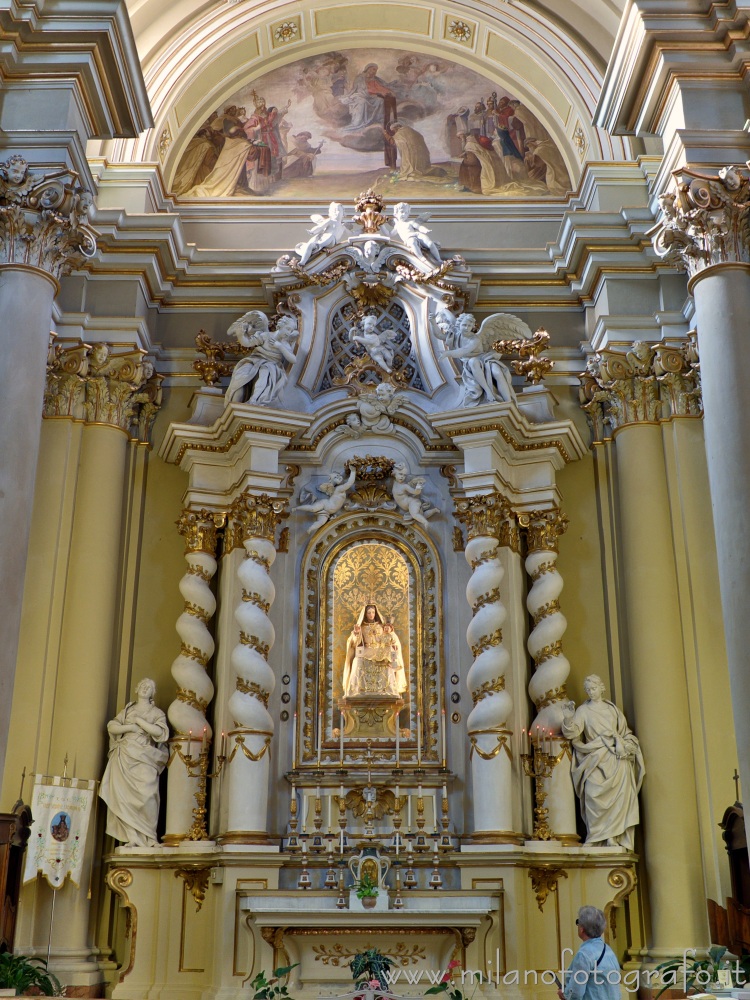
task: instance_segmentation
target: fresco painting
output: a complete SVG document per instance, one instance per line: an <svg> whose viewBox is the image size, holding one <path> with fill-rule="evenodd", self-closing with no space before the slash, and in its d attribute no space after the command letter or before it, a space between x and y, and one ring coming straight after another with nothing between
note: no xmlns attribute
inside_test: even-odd
<svg viewBox="0 0 750 1000"><path fill-rule="evenodd" d="M572 186L562 155L545 127L528 107L493 81L457 63L399 49L351 49L311 56L265 74L235 93L202 124L184 151L172 184L173 194L186 199L231 198L270 198L325 201L330 198L354 198L366 187L393 198L490 198L563 196Z"/></svg>

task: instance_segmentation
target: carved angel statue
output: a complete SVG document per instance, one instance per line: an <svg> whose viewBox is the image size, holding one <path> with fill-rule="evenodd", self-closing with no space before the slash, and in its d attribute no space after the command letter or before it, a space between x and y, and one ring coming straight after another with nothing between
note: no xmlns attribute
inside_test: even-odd
<svg viewBox="0 0 750 1000"><path fill-rule="evenodd" d="M327 217L317 214L310 216L314 226L309 232L311 237L308 241L299 243L294 249L300 258L299 263L302 266L306 265L313 255L321 251L332 247L346 240L353 230L344 220L344 207L339 203L331 201Z"/></svg>
<svg viewBox="0 0 750 1000"><path fill-rule="evenodd" d="M362 392L357 399L358 414L349 414L346 420L345 433L352 437L359 438L364 432L389 434L393 429L392 417L405 400L403 394L397 394L393 386L388 383L380 383L373 392Z"/></svg>
<svg viewBox="0 0 750 1000"><path fill-rule="evenodd" d="M349 247L349 251L354 258L358 266L369 275L373 276L378 275L384 264L389 248L388 244L382 244L372 239L366 241L362 248L354 244Z"/></svg>
<svg viewBox="0 0 750 1000"><path fill-rule="evenodd" d="M377 330L378 317L374 315L366 315L358 326L362 333L357 334L358 325L353 326L349 331L349 341L362 345L372 360L387 372L391 374L395 348L395 339L397 335L397 331L390 327L380 331Z"/></svg>
<svg viewBox="0 0 750 1000"><path fill-rule="evenodd" d="M395 502L405 515L404 520L408 522L412 520L416 521L425 527L429 527L427 518L439 513L438 509L430 506L429 501L423 500L421 494L426 481L425 477L414 477L410 484L406 483L408 472L405 463L397 463L393 469L393 478L392 495Z"/></svg>
<svg viewBox="0 0 750 1000"><path fill-rule="evenodd" d="M311 534L324 525L332 517L340 511L346 501L347 493L354 484L356 477L356 469L352 468L346 481L340 473L331 473L328 480L319 486L318 490L325 495L323 499L315 499L313 494L304 489L300 494L300 498L306 502L297 505L297 511L308 511L316 515L316 519L306 532Z"/></svg>
<svg viewBox="0 0 750 1000"><path fill-rule="evenodd" d="M288 379L285 363L293 364L296 358L292 347L298 336L296 320L286 316L280 318L274 331L270 330L268 317L261 311L251 310L230 326L227 336L234 337L241 346L253 349L250 354L240 359L235 366L225 396L225 406L232 402L242 402L245 395L248 403L270 405L277 399Z"/></svg>
<svg viewBox="0 0 750 1000"><path fill-rule="evenodd" d="M429 266L442 262L439 246L429 235L431 231L424 224L429 218L429 214L423 213L415 219L410 219L411 207L407 202L402 202L395 205L394 210L392 232L413 254ZM435 261L430 261L425 251L429 252L433 257Z"/></svg>
<svg viewBox="0 0 750 1000"><path fill-rule="evenodd" d="M442 353L442 357L455 357L462 360L462 405L466 406L480 403L500 401L509 402L515 399L510 373L506 365L502 362L500 353L494 349L493 344L500 339L532 339L532 333L528 325L511 314L499 313L486 317L477 331L475 317L467 312L457 316L451 329L433 329L439 340L455 345ZM443 324L447 323L446 317L442 315Z"/></svg>

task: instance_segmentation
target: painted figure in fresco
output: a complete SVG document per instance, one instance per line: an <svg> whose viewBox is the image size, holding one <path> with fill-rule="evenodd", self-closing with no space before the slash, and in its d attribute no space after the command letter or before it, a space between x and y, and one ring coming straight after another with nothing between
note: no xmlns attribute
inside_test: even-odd
<svg viewBox="0 0 750 1000"><path fill-rule="evenodd" d="M309 232L311 236L309 240L296 246L295 251L300 257L299 265L305 266L313 255L323 250L333 247L347 239L352 233L351 226L344 221L344 208L339 202L331 202L329 208L327 217L315 214L311 216L314 226Z"/></svg>
<svg viewBox="0 0 750 1000"><path fill-rule="evenodd" d="M233 195L238 183L244 172L249 143L243 127L246 111L244 107L228 106L222 115L216 117L202 130L218 148L218 154L210 172L199 181L197 178L202 171L202 165L198 163L198 171L190 182L191 186L183 191L178 191L177 187L183 189L188 180L188 175L182 173L184 160L181 164L176 179L175 193L183 193L189 198L212 197L229 197ZM196 146L195 155L197 160L199 150Z"/></svg>
<svg viewBox="0 0 750 1000"><path fill-rule="evenodd" d="M303 131L293 136L294 146L288 151L286 164L283 169L283 179L291 179L312 177L314 173L315 157L322 153L323 139L315 148L309 143L313 135L307 131Z"/></svg>
<svg viewBox="0 0 750 1000"><path fill-rule="evenodd" d="M361 320L360 324L353 326L349 331L349 340L353 343L360 343L374 362L390 374L392 370L393 360L396 346L394 342L399 333L391 327L378 331L377 327L378 319L376 315L368 314Z"/></svg>
<svg viewBox="0 0 750 1000"><path fill-rule="evenodd" d="M246 183L250 192L256 194L265 194L281 179L284 159L287 153L285 141L282 135L282 123L291 106L291 99L281 111L274 106L267 107L265 98L252 91L255 111L244 123L244 129L250 143L246 164Z"/></svg>
<svg viewBox="0 0 750 1000"><path fill-rule="evenodd" d="M377 76L378 65L370 62L355 79L352 90L340 99L348 107L352 121L342 130L346 132L359 131L373 124L384 124L384 110L389 107L395 117L395 95L382 79Z"/></svg>
<svg viewBox="0 0 750 1000"><path fill-rule="evenodd" d="M362 610L348 638L343 674L343 690L345 698L361 695L401 695L407 688L401 643L390 622L383 620L375 604L368 604Z"/></svg>
<svg viewBox="0 0 750 1000"><path fill-rule="evenodd" d="M251 310L229 327L228 334L244 347L253 349L248 355L240 359L235 366L225 396L225 406L232 402L245 402L262 405L270 405L277 399L288 379L286 364L293 364L296 358L292 347L298 336L297 324L293 318L285 316L280 318L274 331L270 330L268 317L259 310Z"/></svg>
<svg viewBox="0 0 750 1000"><path fill-rule="evenodd" d="M410 219L411 207L407 202L400 202L394 207L392 231L403 244L416 256L429 265L433 264L423 251L427 250L439 264L441 260L439 246L428 234L432 231L422 224L430 217L426 214L422 214L414 220Z"/></svg>
<svg viewBox="0 0 750 1000"><path fill-rule="evenodd" d="M397 463L393 469L393 477L392 496L397 505L404 513L404 520L408 522L414 520L421 524L425 528L429 527L427 519L440 511L436 508L431 507L422 500L422 491L426 481L425 477L414 477L409 485L406 481L408 471L405 463Z"/></svg>
<svg viewBox="0 0 750 1000"><path fill-rule="evenodd" d="M99 794L108 807L106 833L127 846L143 847L156 845L156 829L159 810L159 776L169 758L166 743L170 735L165 714L154 705L155 683L145 677L136 687L136 700L129 703L107 726L110 739L109 757Z"/></svg>
<svg viewBox="0 0 750 1000"><path fill-rule="evenodd" d="M623 714L614 704L603 697L606 686L597 675L589 675L583 685L589 699L576 709L572 702L563 703L562 735L571 742L574 758L571 774L587 827L586 844L604 846L620 845L632 851L634 831L639 822L638 794L645 774L645 768L639 741L631 731Z"/></svg>
<svg viewBox="0 0 750 1000"><path fill-rule="evenodd" d="M308 511L316 515L316 519L306 532L311 534L324 525L332 517L340 511L346 501L347 494L354 484L356 477L356 469L352 468L346 481L340 473L333 473L329 476L329 480L318 487L319 491L324 494L324 498L316 499L307 491L301 492L300 497L304 502L295 508L299 511Z"/></svg>
<svg viewBox="0 0 750 1000"><path fill-rule="evenodd" d="M395 146L400 158L398 180L406 180L445 177L445 169L432 166L428 147L422 134L415 129L399 121L396 121L383 130L386 143Z"/></svg>

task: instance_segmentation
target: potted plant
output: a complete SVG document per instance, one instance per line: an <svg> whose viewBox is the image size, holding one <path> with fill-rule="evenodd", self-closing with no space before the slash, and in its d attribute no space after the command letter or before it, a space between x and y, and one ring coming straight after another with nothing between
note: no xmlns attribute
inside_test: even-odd
<svg viewBox="0 0 750 1000"><path fill-rule="evenodd" d="M47 963L43 959L3 953L0 956L0 995L12 996L17 995L24 995L31 988L35 988L46 996L63 996L63 987L55 975L47 971Z"/></svg>
<svg viewBox="0 0 750 1000"><path fill-rule="evenodd" d="M271 979L267 979L265 971L261 970L251 981L250 984L254 991L252 1000L288 1000L292 1000L288 992L288 975L299 963L286 967L281 967L275 970Z"/></svg>
<svg viewBox="0 0 750 1000"><path fill-rule="evenodd" d="M379 983L380 989L388 991L387 975L393 965L393 961L377 949L373 948L355 955L349 964L356 987L361 987L375 982Z"/></svg>
<svg viewBox="0 0 750 1000"><path fill-rule="evenodd" d="M365 909L371 909L375 907L379 891L377 886L372 880L369 874L364 874L354 885L356 897L361 900L362 904Z"/></svg>
<svg viewBox="0 0 750 1000"><path fill-rule="evenodd" d="M697 959L692 948L679 958L670 959L656 966L656 970L661 973L662 986L655 996L656 1000L668 989L676 989L688 995L692 992L712 992L711 987L718 988L719 969L731 970L731 966L726 958L727 948L723 946L711 946L706 957ZM738 963L744 973L746 955Z"/></svg>

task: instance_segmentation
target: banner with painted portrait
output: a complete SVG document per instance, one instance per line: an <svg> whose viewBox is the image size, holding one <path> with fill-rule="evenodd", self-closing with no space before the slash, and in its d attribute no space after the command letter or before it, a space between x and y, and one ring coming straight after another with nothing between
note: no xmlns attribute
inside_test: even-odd
<svg viewBox="0 0 750 1000"><path fill-rule="evenodd" d="M68 878L79 887L87 834L97 780L69 778L36 774L31 806L33 818L32 830L27 849L24 876L24 883L31 881L41 872L53 889L60 889Z"/></svg>

